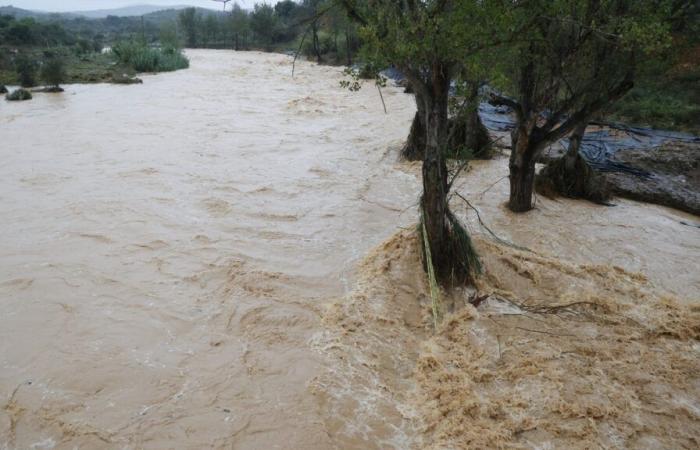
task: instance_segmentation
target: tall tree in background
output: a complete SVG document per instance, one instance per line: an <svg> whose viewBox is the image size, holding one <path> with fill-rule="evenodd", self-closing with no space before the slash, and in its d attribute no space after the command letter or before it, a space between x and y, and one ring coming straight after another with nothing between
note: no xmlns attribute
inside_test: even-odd
<svg viewBox="0 0 700 450"><path fill-rule="evenodd" d="M255 4L253 12L250 15L250 24L252 32L254 33L257 40L267 48L269 48L272 44L277 20L277 16L274 14L274 10L269 4Z"/></svg>
<svg viewBox="0 0 700 450"><path fill-rule="evenodd" d="M312 46L317 62L321 64L322 60L319 35L320 21L323 15L321 9L324 3L324 0L303 0L302 5L307 13L309 28L311 32Z"/></svg>
<svg viewBox="0 0 700 450"><path fill-rule="evenodd" d="M207 43L216 43L219 36L219 22L215 14L207 14L205 18L203 19L202 24L203 31L202 36L204 39L204 45L207 45Z"/></svg>
<svg viewBox="0 0 700 450"><path fill-rule="evenodd" d="M197 37L198 21L197 13L195 8L187 8L179 13L178 19L185 34L187 46L193 48L197 46L198 41Z"/></svg>
<svg viewBox="0 0 700 450"><path fill-rule="evenodd" d="M233 7L231 14L231 24L234 40L234 49L238 51L242 49L245 45L246 37L250 29L250 22L248 13L244 10L236 3Z"/></svg>

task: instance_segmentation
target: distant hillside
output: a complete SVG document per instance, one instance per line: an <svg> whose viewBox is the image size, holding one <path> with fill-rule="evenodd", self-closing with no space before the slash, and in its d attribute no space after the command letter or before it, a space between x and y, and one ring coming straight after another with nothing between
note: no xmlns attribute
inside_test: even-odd
<svg viewBox="0 0 700 450"><path fill-rule="evenodd" d="M155 23L160 23L173 21L177 20L182 8L178 9L169 9L161 10L144 15L145 20ZM204 15L220 15L223 13L221 11L204 8L196 7L197 13Z"/></svg>
<svg viewBox="0 0 700 450"><path fill-rule="evenodd" d="M149 5L135 5L119 8L84 11L75 11L72 14L94 19L104 18L108 16L113 16L126 17L147 15L153 13L165 10L179 10L187 8L189 6L183 5L163 6Z"/></svg>
<svg viewBox="0 0 700 450"><path fill-rule="evenodd" d="M36 18L43 17L48 17L48 13L37 12L14 7L15 6L0 6L0 15L8 15L13 16L19 19L30 17Z"/></svg>
<svg viewBox="0 0 700 450"><path fill-rule="evenodd" d="M58 17L62 19L84 18L93 19L103 19L109 16L126 17L146 16L151 20L155 22L159 22L167 20L176 19L180 10L189 7L185 5L164 6L146 5L137 5L121 8L71 12L65 13L56 13L41 11L35 11L18 8L11 6L0 6L0 15L10 15L19 19L29 17L37 19L46 19L54 17ZM220 11L204 8L196 8L200 13L211 14L215 14Z"/></svg>

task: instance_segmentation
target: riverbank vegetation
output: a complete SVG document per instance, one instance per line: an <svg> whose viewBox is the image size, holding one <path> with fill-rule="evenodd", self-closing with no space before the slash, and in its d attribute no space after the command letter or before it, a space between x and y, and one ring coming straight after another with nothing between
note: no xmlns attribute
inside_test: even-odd
<svg viewBox="0 0 700 450"><path fill-rule="evenodd" d="M148 46L136 40L118 42L111 50L119 63L132 68L138 72L164 72L173 71L189 67L189 61L181 52L177 47L169 46L156 48Z"/></svg>
<svg viewBox="0 0 700 450"><path fill-rule="evenodd" d="M104 36L88 34L92 39L68 31L58 22L45 22L29 18L18 20L11 16L0 16L0 84L34 87L43 82L55 88L58 83L108 82L132 78L136 72L161 72L188 68L189 62L182 51L177 38L173 39L166 33L159 30L158 41L149 41L145 33L135 34L129 36L113 35L115 40L108 43L112 48L105 48Z"/></svg>

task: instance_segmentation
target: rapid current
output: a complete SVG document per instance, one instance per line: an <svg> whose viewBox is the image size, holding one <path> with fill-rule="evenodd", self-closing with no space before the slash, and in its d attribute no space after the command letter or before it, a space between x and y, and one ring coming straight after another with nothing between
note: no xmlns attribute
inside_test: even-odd
<svg viewBox="0 0 700 450"><path fill-rule="evenodd" d="M667 208L620 200L614 208L561 199L538 199L536 210L519 216L506 211L507 159L473 163L456 185L501 241L495 242L466 205L455 200L452 208L466 220L483 258L486 271L476 290L491 296L478 311L463 301L469 293L446 295L445 320L435 333L414 234L421 167L397 159L415 110L414 98L391 86L383 90L387 115L373 84L353 93L341 88L342 69L298 61L293 78L288 56L250 52L192 50L190 70L143 76L144 85L68 85L64 94L37 94L32 101L0 105L0 449L146 448L323 449L516 447L523 448L586 447L690 448L697 444L700 415L699 380L700 229L685 225L699 219ZM543 313L540 303L576 305Z"/></svg>

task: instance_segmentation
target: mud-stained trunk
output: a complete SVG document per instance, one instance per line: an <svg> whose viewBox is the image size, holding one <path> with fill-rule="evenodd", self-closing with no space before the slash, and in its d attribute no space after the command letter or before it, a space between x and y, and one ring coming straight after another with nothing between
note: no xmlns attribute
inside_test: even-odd
<svg viewBox="0 0 700 450"><path fill-rule="evenodd" d="M525 212L532 209L532 200L535 176L535 150L532 144L532 138L526 126L521 126L512 132L512 150L509 164L510 178L510 193L508 207L514 212Z"/></svg>
<svg viewBox="0 0 700 450"><path fill-rule="evenodd" d="M427 99L423 102L425 107L424 114L426 126L426 140L422 171L423 191L422 204L423 218L431 251L433 264L439 277L444 278L448 276L452 267L449 232L447 221L448 208L447 197L448 187L447 168L443 152L443 147L446 142L448 127L448 97L449 81L440 70L435 70L433 76L432 91Z"/></svg>
<svg viewBox="0 0 700 450"><path fill-rule="evenodd" d="M598 203L607 204L611 197L611 189L605 178L593 170L579 152L587 124L583 122L576 127L569 138L569 145L566 153L562 158L552 161L536 176L535 187L538 192L549 197L560 195L568 197L586 199Z"/></svg>
<svg viewBox="0 0 700 450"><path fill-rule="evenodd" d="M585 131L587 126L587 122L583 122L577 126L572 133L569 139L569 145L566 153L564 157L564 168L566 172L573 173L577 160L579 156L579 152Z"/></svg>
<svg viewBox="0 0 700 450"><path fill-rule="evenodd" d="M425 157L426 139L426 135L427 131L426 126L426 111L425 102L416 96L417 111L414 117L407 140L401 151L401 157L406 160L415 161L421 160Z"/></svg>
<svg viewBox="0 0 700 450"><path fill-rule="evenodd" d="M467 97L468 107L464 117L465 131L463 144L465 148L469 149L474 157L479 158L488 159L491 157L490 152L490 139L488 131L481 121L479 114L479 83L473 82L469 84L468 99Z"/></svg>
<svg viewBox="0 0 700 450"><path fill-rule="evenodd" d="M475 103L475 107L470 107L465 120L466 130L464 142L465 147L471 150L473 157L480 159L491 159L490 138L488 131L481 120L478 111L478 103Z"/></svg>
<svg viewBox="0 0 700 450"><path fill-rule="evenodd" d="M489 133L479 117L478 110L478 104L474 104L460 116L450 120L450 141L448 144L450 157L459 158L468 154L471 157L478 159L489 159L492 157Z"/></svg>

